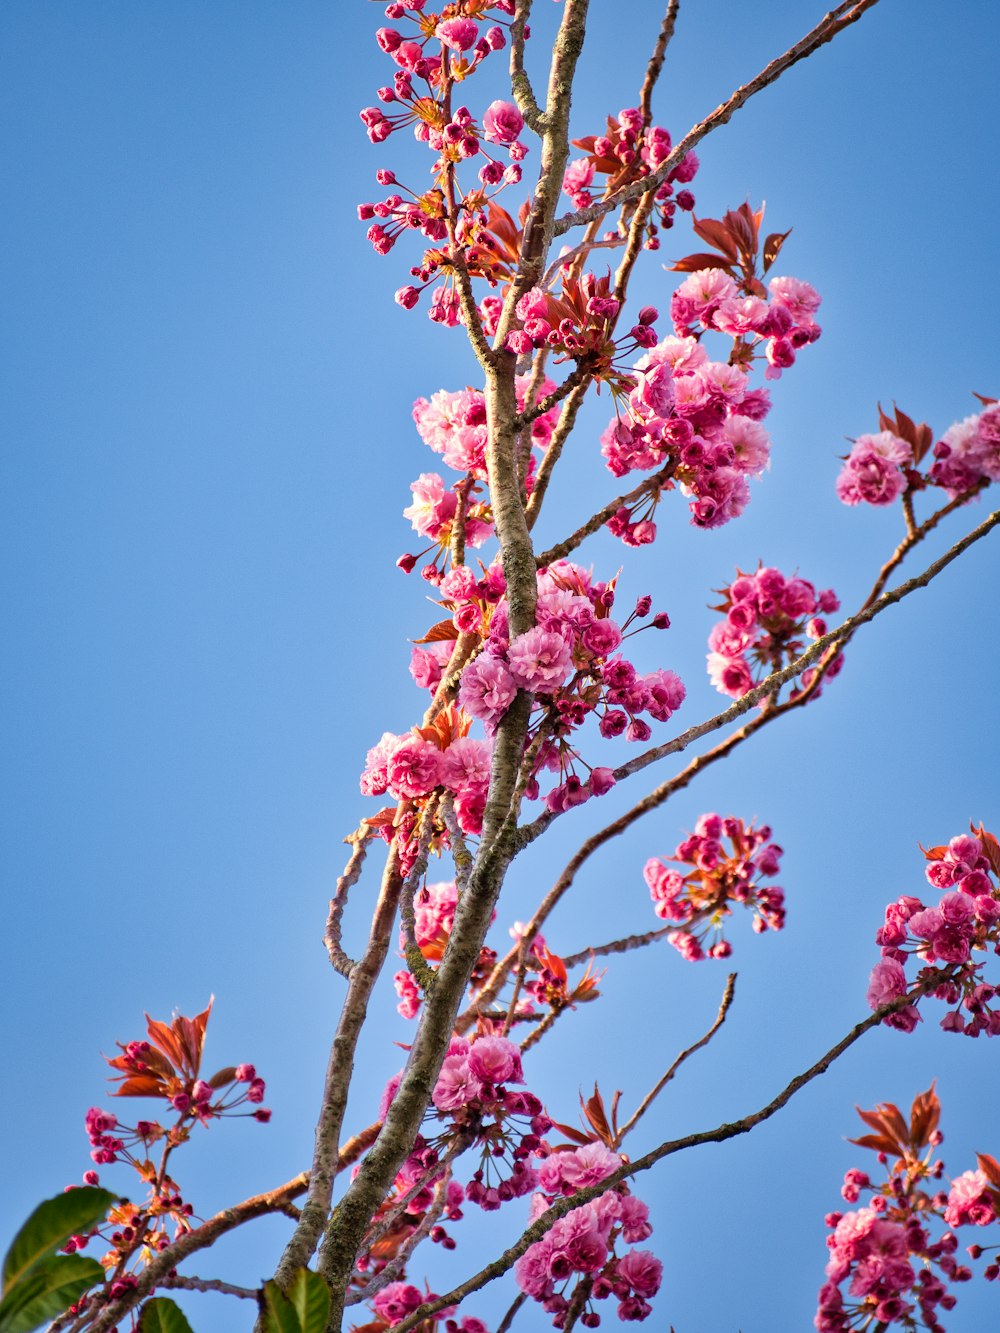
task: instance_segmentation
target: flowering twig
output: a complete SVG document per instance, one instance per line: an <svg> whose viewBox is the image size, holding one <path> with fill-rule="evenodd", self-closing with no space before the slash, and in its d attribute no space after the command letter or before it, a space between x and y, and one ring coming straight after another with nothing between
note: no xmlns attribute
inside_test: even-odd
<svg viewBox="0 0 1000 1333"><path fill-rule="evenodd" d="M539 568L545 567L564 557L579 546L587 537L600 529L621 507L630 505L664 484L672 475L676 466L676 460L672 459L657 472L647 477L630 491L614 498L589 518L569 536L537 556L536 561Z"/></svg>
<svg viewBox="0 0 1000 1333"><path fill-rule="evenodd" d="M705 1144L723 1142L751 1131L784 1107L795 1095L826 1070L857 1041L886 1017L912 1003L917 995L926 993L941 984L942 972L936 972L908 993L881 1007L856 1025L809 1068L796 1076L766 1105L738 1120L724 1123L712 1129L696 1132L679 1139L665 1141L644 1155L624 1164L599 1182L556 1201L507 1249L494 1261L444 1295L425 1302L394 1327L396 1333L408 1333L431 1315L459 1302L508 1271L521 1256L565 1215L634 1175L649 1169L665 1158L678 1152Z"/></svg>
<svg viewBox="0 0 1000 1333"><path fill-rule="evenodd" d="M879 0L846 0L828 13L817 25L798 42L772 61L753 79L738 88L731 96L691 130L675 147L656 173L624 187L606 199L562 216L555 223L554 234L558 236L575 227L605 215L620 205L660 186L685 155L714 130L731 119L732 115L757 93L775 81L789 68L831 40L845 28L862 17Z"/></svg>

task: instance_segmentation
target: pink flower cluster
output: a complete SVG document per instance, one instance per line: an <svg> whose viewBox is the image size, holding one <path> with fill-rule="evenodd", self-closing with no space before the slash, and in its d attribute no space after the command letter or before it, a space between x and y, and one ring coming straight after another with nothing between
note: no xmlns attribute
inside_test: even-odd
<svg viewBox="0 0 1000 1333"><path fill-rule="evenodd" d="M692 523L701 528L717 528L742 513L750 499L748 480L761 476L769 461L769 435L760 423L771 407L766 390L749 389L747 375L736 366L710 360L704 347L692 337L668 337L649 350L635 365L630 389L621 401L624 408L601 436L601 448L610 472L619 477L631 471L671 467L660 490L678 485L688 499ZM608 529L631 545L647 544L655 539L656 529L651 517L660 496L657 489L632 506L620 509L609 522Z"/></svg>
<svg viewBox="0 0 1000 1333"><path fill-rule="evenodd" d="M952 425L934 448L934 463L929 474L931 482L943 487L952 498L983 481L1000 482L1000 405L994 400L988 400L984 411Z"/></svg>
<svg viewBox="0 0 1000 1333"><path fill-rule="evenodd" d="M635 324L621 340L614 341L612 335L620 308L620 301L612 295L609 277L598 278L585 273L579 281L571 280L567 271L564 275L562 295L556 296L536 287L528 291L518 302L516 312L522 326L508 335L505 346L518 356L543 347L579 360L589 355L595 363L608 368L617 356L633 353L637 347L652 347L657 340L653 325L659 314L651 305L640 310Z"/></svg>
<svg viewBox="0 0 1000 1333"><path fill-rule="evenodd" d="M917 425L897 409L895 421L880 411L881 431L859 436L854 442L835 483L838 496L845 504L856 505L863 502L877 506L889 506L902 495L931 486L941 487L952 499L982 484L1000 481L1000 405L994 399L983 399L984 410L953 424L933 447L933 462L925 473L919 470L933 437L928 425Z"/></svg>
<svg viewBox="0 0 1000 1333"><path fill-rule="evenodd" d="M454 1036L435 1084L426 1120L441 1128L421 1136L402 1170L402 1178L411 1183L426 1176L430 1187L440 1155L455 1138L467 1140L480 1149L480 1162L464 1192L464 1197L489 1212L498 1209L503 1203L531 1192L537 1185L537 1174L530 1162L551 1124L536 1096L511 1086L524 1084L519 1047L506 1038L486 1033L469 1040ZM399 1083L399 1074L390 1081L383 1096L380 1114L384 1115Z"/></svg>
<svg viewBox="0 0 1000 1333"><path fill-rule="evenodd" d="M724 601L716 609L724 612L726 618L714 626L709 636L708 672L715 689L734 698L741 698L760 681L801 654L805 638L818 639L828 631L823 615L838 610L840 603L832 589L817 592L813 584L799 577L786 578L778 569L761 567L753 574L739 573L731 585L720 591ZM816 675L815 668L805 670L791 697L812 686ZM842 656L838 654L826 669L825 678L832 678L841 670ZM811 688L812 697L818 697L820 688Z"/></svg>
<svg viewBox="0 0 1000 1333"><path fill-rule="evenodd" d="M463 831L473 833L481 832L482 818L489 778L491 746L490 741L474 739L466 735L454 735L447 746L442 747L440 735L431 740L421 732L425 729L414 728L411 732L401 736L386 732L376 746L369 750L360 782L361 793L370 796L388 793L397 800L424 798L440 787L454 795L456 813Z"/></svg>
<svg viewBox="0 0 1000 1333"><path fill-rule="evenodd" d="M1000 988L983 980L984 961L975 961L973 953L1000 952L1000 890L991 877L1000 878L1000 851L994 838L980 827L978 836L972 834L953 837L947 846L928 849L927 879L934 887L945 891L937 905L928 907L917 897L904 896L886 906L884 923L875 936L883 955L872 971L867 998L872 1010L908 994L907 960L915 955L923 964L915 979L918 986L934 980L936 984L927 992L951 1006L941 1023L942 1029L974 1037L1000 1035ZM916 996L914 1002L885 1017L884 1024L910 1033L919 1021Z"/></svg>
<svg viewBox="0 0 1000 1333"><path fill-rule="evenodd" d="M891 505L908 486L907 470L913 466L913 454L911 445L887 429L875 434L862 435L855 441L836 482L837 495L845 504L854 505L864 502L878 506Z"/></svg>
<svg viewBox="0 0 1000 1333"><path fill-rule="evenodd" d="M460 391L439 390L428 399L418 398L413 406L413 419L421 439L454 470L486 480L485 450L487 439L485 396L481 391L468 388ZM548 445L558 416L557 406L533 419L530 432L533 445L543 451ZM518 376L516 382L518 409L523 410L529 385L528 376ZM535 400L543 398L555 389L555 384L547 378L542 379Z"/></svg>
<svg viewBox="0 0 1000 1333"><path fill-rule="evenodd" d="M741 819L711 813L700 816L693 834L681 842L668 861L692 868L684 872L656 857L647 861L643 872L657 915L667 921L681 923L681 928L670 931L666 938L688 961L729 957L733 949L724 935L725 920L732 914L732 904L741 904L753 913L753 929L758 933L782 929L785 922L784 893L779 886L762 884L760 880L778 874L782 849L771 841L771 828L746 826Z"/></svg>
<svg viewBox="0 0 1000 1333"><path fill-rule="evenodd" d="M643 1321L652 1311L649 1301L662 1284L662 1263L649 1251L631 1248L618 1255L618 1246L633 1246L651 1235L647 1206L620 1184L559 1218L540 1240L531 1246L515 1264L515 1278L521 1290L541 1304L553 1317L555 1327L560 1328L581 1278L591 1283L580 1324L586 1328L599 1327L602 1318L593 1305L612 1296L618 1301L618 1317L625 1321ZM621 1156L598 1141L578 1147L549 1150L537 1174L541 1191L532 1198L531 1221L541 1217L556 1200L603 1181L622 1164Z"/></svg>
<svg viewBox="0 0 1000 1333"><path fill-rule="evenodd" d="M774 277L768 284L769 301L762 295L747 294L729 274L718 268L706 268L693 273L682 282L672 297L671 311L676 333L682 336L698 335L702 331L714 330L739 339L742 362L748 362L757 348L762 347L767 364L765 378L776 379L796 361L796 351L820 338L821 330L813 318L822 299L810 284L792 277Z"/></svg>
<svg viewBox="0 0 1000 1333"><path fill-rule="evenodd" d="M423 289L444 275L445 285L436 287L429 312L431 319L453 327L461 318L457 295L452 285L452 245L463 252L468 273L492 284L508 275L502 251L492 230L498 208L490 201L507 186L519 184L527 148L519 139L525 122L514 102L494 99L484 110L479 124L468 106L455 104L454 92L494 53L505 49L507 39L500 22L485 26L491 10L507 16L514 12L513 0L499 0L494 4L475 5L475 17L460 13L438 18L423 13L423 3L391 3L385 12L392 23L405 21L414 25L410 33L393 26L380 27L376 35L380 48L396 66L391 83L377 89L378 104L364 108L360 114L370 140L378 145L399 129L412 126L416 140L434 153L432 188L419 193L402 186L393 171L383 167L376 174L379 185L392 187L388 196L359 205L358 219L370 223L367 236L377 253L386 255L405 232L417 233L430 243L421 263L410 270L420 285L406 285L396 292L397 303L410 310L418 303ZM463 189L459 169L469 163L479 163L476 181Z"/></svg>
<svg viewBox="0 0 1000 1333"><path fill-rule="evenodd" d="M594 767L585 781L574 772L579 756L567 739L591 715L596 715L603 737L625 735L630 741L647 741L652 731L642 714L665 723L684 700L685 688L674 672L660 669L643 675L618 651L633 621L650 615L651 598L642 596L623 625L613 620L614 587L594 580L588 572L571 562L561 561L539 571L535 627L510 641L505 602L491 608L484 649L464 671L458 697L465 711L482 721L488 733L493 733L520 688L536 695L532 734L544 733L535 771L556 771L560 780L545 798L551 809L565 809L609 790L615 784L611 769ZM485 623L486 604L472 588L467 599L479 606ZM665 629L670 621L660 613L649 624ZM528 788L529 799L540 794L536 777ZM460 606L455 619L465 614Z"/></svg>
<svg viewBox="0 0 1000 1333"><path fill-rule="evenodd" d="M390 1328L400 1323L423 1303L436 1299L436 1293L429 1290L423 1291L403 1280L387 1284L373 1299L372 1305L375 1312L383 1322L379 1327ZM449 1316L444 1323L445 1333L488 1333L487 1327L479 1318L467 1316L457 1321ZM438 1318L433 1318L433 1327L438 1328ZM373 1333L374 1326L365 1325Z"/></svg>
<svg viewBox="0 0 1000 1333"><path fill-rule="evenodd" d="M608 117L606 134L573 141L575 146L585 150L587 156L572 160L564 173L563 189L577 209L588 206L594 201L592 186L597 175L606 177L605 188L616 189L628 181L647 177L659 171L669 156L673 147L670 132L659 126L644 127L642 112L636 108L625 108L615 117ZM690 184L697 172L700 163L694 151L687 153L668 174L654 196L655 212L663 229L671 228L677 207L688 212L696 206L693 194L687 188L675 193L675 186ZM652 250L659 248L657 226L654 222L648 229L646 247Z"/></svg>
<svg viewBox="0 0 1000 1333"><path fill-rule="evenodd" d="M863 1194L871 1194L869 1204L845 1213L829 1213L827 1280L820 1292L815 1327L823 1333L845 1333L848 1329L900 1326L913 1331L918 1325L935 1333L945 1333L938 1315L955 1307L956 1298L946 1284L970 1281L973 1271L955 1258L958 1244L953 1228L963 1225L987 1226L995 1221L1000 1200L1000 1167L992 1157L979 1156L980 1170L965 1172L953 1181L949 1192L939 1187L945 1166L934 1157L944 1138L937 1126L940 1106L933 1087L915 1099L909 1118L890 1103L859 1114L871 1132L851 1142L878 1153L878 1162L886 1167L886 1181L876 1186L865 1171L848 1170L841 1192L847 1203L857 1203ZM983 1273L988 1281L1000 1277L1000 1266L992 1262ZM980 1245L972 1245L968 1252L976 1259L984 1252ZM936 1227L944 1228L936 1240L931 1238Z"/></svg>

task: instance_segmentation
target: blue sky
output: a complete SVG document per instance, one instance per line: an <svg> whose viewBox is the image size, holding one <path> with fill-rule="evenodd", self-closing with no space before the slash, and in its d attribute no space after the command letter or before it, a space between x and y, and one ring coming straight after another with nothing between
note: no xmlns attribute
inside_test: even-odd
<svg viewBox="0 0 1000 1333"><path fill-rule="evenodd" d="M0 150L8 203L1 217L4 659L5 1065L14 1142L2 1159L4 1232L88 1166L83 1112L104 1100L102 1052L141 1033L142 1013L196 1012L215 993L208 1062L253 1061L268 1080L273 1125L221 1124L187 1150L177 1172L200 1214L279 1183L306 1166L326 1047L343 990L319 943L344 836L369 809L356 787L365 752L384 730L404 731L423 705L406 672L408 642L427 626L426 587L393 567L412 539L401 513L412 477L433 465L409 421L415 397L476 382L462 339L391 303L413 258L373 256L354 214L381 164L426 169L406 142L371 149L357 116L389 69L371 37L382 11L350 3L8 3L1 13ZM581 555L605 577L623 563L622 595L651 591L675 627L642 649L688 681L685 726L717 708L703 668L711 591L760 558L859 602L900 535L898 514L844 509L832 492L838 457L891 400L940 431L975 408L970 391L1000 394L990 266L998 213L993 112L998 38L993 5L885 0L855 27L765 92L699 149L698 214L765 199L774 229L794 227L780 266L821 290L824 337L774 389L773 464L744 518L713 534L690 529L681 504L665 505L658 544L633 556L602 534ZM767 820L783 847L789 928L774 938L734 929L739 998L727 1028L650 1115L634 1149L753 1110L860 1018L884 902L923 885L918 842L942 842L975 819L998 825L995 595L1000 547L994 535L851 645L845 671L820 702L765 733L590 863L548 937L563 952L654 924L640 870L647 855L671 850L704 809ZM913 1038L878 1031L750 1139L677 1157L637 1186L651 1206L666 1277L653 1322L686 1333L788 1333L809 1326L825 1260L823 1213L837 1206L841 1172L856 1163L854 1103L909 1099L939 1077L949 1169L965 1171L975 1150L1000 1153L996 1051L939 1031L931 1016ZM578 1087L622 1088L633 1104L714 1013L724 976L666 953L612 964L601 1002L563 1020L557 1042L525 1072L559 1120L573 1120ZM683 8L654 112L677 136L820 17L823 5L706 0ZM660 7L596 1L572 127L582 136L635 99ZM593 820L647 790L636 785L574 815L514 867L496 938L543 892ZM616 490L596 453L607 405L592 406L538 539L554 539ZM351 1123L367 1123L408 1031L384 987L362 1056ZM252 1284L270 1271L287 1223L259 1221L197 1270ZM516 1217L464 1223L469 1242L412 1270L440 1286L465 1276ZM658 263L698 247L678 228L635 286L639 301L667 307L673 282ZM996 1293L980 1283L961 1290L948 1332L981 1329L995 1319ZM913 573L987 512L988 501L947 523L912 564ZM200 1333L236 1328L238 1315L207 1294L191 1315ZM556 14L539 3L537 57ZM494 1323L504 1295L469 1307Z"/></svg>

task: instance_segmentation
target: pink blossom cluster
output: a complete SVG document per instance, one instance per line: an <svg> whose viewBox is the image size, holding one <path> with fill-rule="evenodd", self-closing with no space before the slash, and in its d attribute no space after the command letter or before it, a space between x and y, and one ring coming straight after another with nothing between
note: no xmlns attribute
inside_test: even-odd
<svg viewBox="0 0 1000 1333"><path fill-rule="evenodd" d="M761 422L771 408L767 390L748 388L748 376L736 366L710 360L706 349L694 337L668 337L649 350L636 364L618 414L601 436L601 449L610 472L619 477L631 471L670 467L660 488L650 492L630 508L623 506L608 523L609 530L632 546L653 542L657 530L652 518L661 491L677 485L688 499L692 524L704 528L717 528L742 513L750 499L749 478L759 478L769 463L769 437Z"/></svg>
<svg viewBox="0 0 1000 1333"><path fill-rule="evenodd" d="M753 574L738 573L736 579L726 588L719 590L724 602L715 609L725 612L725 619L715 625L709 635L708 671L711 681L719 692L739 699L763 679L803 653L805 639L818 639L828 631L824 615L838 610L840 603L832 589L817 592L813 584L796 576L788 578L775 568L761 567ZM792 699L808 688L813 698L819 695L814 667L802 672L800 683L792 692ZM827 667L823 676L833 678L842 667L842 655L838 654Z"/></svg>
<svg viewBox="0 0 1000 1333"><path fill-rule="evenodd" d="M649 1300L660 1290L663 1264L649 1251L626 1247L647 1239L652 1232L646 1205L620 1184L559 1218L543 1237L521 1256L515 1266L515 1278L521 1290L534 1299L553 1317L554 1327L561 1327L579 1281L584 1280L591 1284L580 1323L585 1328L599 1327L602 1318L593 1305L614 1296L618 1303L617 1314L624 1321L642 1321L653 1312ZM578 1190L598 1184L621 1166L622 1157L599 1141L578 1147L542 1148L546 1155L537 1173L541 1191L532 1197L531 1221L543 1216L557 1199L571 1196Z"/></svg>
<svg viewBox="0 0 1000 1333"><path fill-rule="evenodd" d="M360 115L370 140L379 145L397 130L412 126L414 137L435 155L431 170L435 183L425 191L407 189L389 167L376 172L377 182L391 191L383 197L358 205L359 220L369 223L367 237L378 254L386 255L404 233L415 233L431 244L410 274L418 281L397 290L396 301L406 309L413 309L425 288L444 277L446 283L435 287L429 312L431 319L453 327L463 317L453 283L453 248L462 253L468 273L494 284L508 275L505 255L495 233L496 215L508 216L491 201L507 186L519 184L528 149L520 139L524 120L515 103L498 98L487 105L478 120L467 105L455 105L454 89L465 83L491 55L507 47L503 23L488 23L492 10L497 16L513 14L513 0L499 0L494 4L475 5L475 17L461 12L430 17L420 3L390 4L385 12L393 25L377 30L377 43L395 66L391 83L377 89L377 104L363 108ZM460 177L467 164L478 164L477 179L464 188Z"/></svg>
<svg viewBox="0 0 1000 1333"><path fill-rule="evenodd" d="M826 1268L827 1280L819 1294L819 1307L814 1323L820 1333L838 1333L864 1326L860 1321L867 1317L883 1328L898 1324L914 1329L913 1316L918 1313L924 1328L945 1333L935 1312L953 1308L957 1299L947 1289L943 1277L959 1283L971 1277L971 1270L954 1260L958 1240L948 1231L934 1244L924 1223L930 1220L925 1210L921 1215L899 1206L891 1211L903 1220L888 1220L886 1195L877 1194L870 1206L842 1214L828 1214L827 1223L833 1230L827 1242L832 1254ZM855 1300L845 1300L840 1286L849 1278L848 1295ZM941 1270L941 1276L929 1266L932 1262Z"/></svg>
<svg viewBox="0 0 1000 1333"><path fill-rule="evenodd" d="M606 177L604 189L613 190L632 180L645 178L659 171L667 161L673 146L670 132L661 126L644 126L642 112L637 108L625 108L615 117L608 117L606 134L573 141L575 146L586 151L586 156L572 160L564 174L563 189L577 209L594 203L593 187L596 175ZM695 198L688 189L674 190L677 185L685 186L692 181L699 167L699 157L692 151L687 153L667 175L654 196L654 210L661 226L666 229L672 227L676 208L691 212L695 205ZM647 231L646 248L654 250L659 247L656 223L651 223Z"/></svg>
<svg viewBox="0 0 1000 1333"><path fill-rule="evenodd" d="M818 340L822 332L814 317L822 298L809 283L792 277L774 277L769 281L766 295L750 294L721 268L705 268L690 274L679 286L672 297L671 311L676 333L681 336L698 336L701 332L714 330L738 339L740 363L747 364L758 349L762 349L766 360L765 379L779 379L783 370L794 364L798 350Z"/></svg>
<svg viewBox="0 0 1000 1333"><path fill-rule="evenodd" d="M951 426L933 449L935 461L930 470L929 479L935 484L943 487L950 496L954 497L984 481L1000 483L1000 405L994 400L987 400L983 411Z"/></svg>
<svg viewBox="0 0 1000 1333"><path fill-rule="evenodd" d="M427 1117L430 1127L420 1138L402 1170L401 1178L411 1184L425 1176L432 1185L433 1170L445 1149L458 1138L480 1149L480 1162L464 1192L464 1197L488 1212L496 1210L504 1203L531 1192L537 1186L537 1175L530 1160L541 1144L541 1137L552 1126L536 1096L513 1086L524 1084L519 1047L505 1037L483 1032L470 1041L462 1037L454 1037L435 1084ZM396 1075L388 1084L382 1098L381 1115L385 1115L402 1075Z"/></svg>
<svg viewBox="0 0 1000 1333"><path fill-rule="evenodd" d="M517 302L516 313L522 326L508 334L505 347L520 356L542 347L578 360L588 356L608 369L617 357L631 354L638 348L651 348L658 340L653 326L659 314L653 306L646 306L639 311L636 322L620 340L614 340L613 331L621 308L620 301L612 294L610 278L584 274L577 282L567 270L563 274L562 292L558 296L537 287L531 289Z"/></svg>
<svg viewBox="0 0 1000 1333"><path fill-rule="evenodd" d="M910 993L906 965L911 956L923 963L914 979L917 988L935 982L926 992L951 1007L941 1022L942 1029L974 1037L1000 1035L1000 988L983 980L984 960L977 961L973 954L1000 953L1000 889L994 881L1000 877L1000 851L994 838L980 827L979 834L958 835L948 845L927 850L927 879L932 886L945 891L936 906L927 906L917 897L905 895L886 906L884 923L875 934L882 955L871 974L867 999L872 1010ZM912 1003L891 1013L883 1021L889 1026L911 1033L918 1022L917 995Z"/></svg>
<svg viewBox="0 0 1000 1333"><path fill-rule="evenodd" d="M413 419L421 439L454 470L486 480L485 450L487 439L485 394L470 387L459 391L439 390L428 399L420 398L413 403ZM553 408L533 419L530 432L532 445L543 450L548 446L558 415L558 408ZM529 386L528 376L517 376L516 383L518 409L523 411ZM536 401L552 392L557 386L545 376L537 388Z"/></svg>
<svg viewBox="0 0 1000 1333"><path fill-rule="evenodd" d="M481 829L490 769L491 743L454 732L446 745L440 732L433 733L433 739L426 734L430 729L415 728L401 737L387 731L368 753L360 784L362 794L370 796L388 793L397 800L425 798L439 789L452 793L460 826L466 833L478 833Z"/></svg>
<svg viewBox="0 0 1000 1333"><path fill-rule="evenodd" d="M603 736L646 741L652 730L641 714L665 723L684 700L685 688L674 672L661 669L642 674L618 651L634 620L649 617L652 599L642 596L622 625L611 617L616 591L607 583L594 581L590 573L569 561L560 561L539 571L536 625L510 641L505 601L492 607L487 628L483 614L484 649L463 672L459 696L464 711L482 721L488 734L493 733L519 689L530 690L536 697L531 737L542 737L537 751L536 774L546 770L558 773L559 783L545 796L550 809L564 809L606 792L615 784L612 770L593 767L584 781L574 769L582 760L567 738L593 714ZM666 628L670 622L662 612L649 621L652 627ZM531 800L540 793L536 776L526 792ZM469 598L485 612L486 607L471 589Z"/></svg>
<svg viewBox="0 0 1000 1333"><path fill-rule="evenodd" d="M438 962L442 958L452 929L458 898L458 889L454 881L423 884L414 895L414 936L418 947L428 962ZM409 969L403 969L394 975L394 985L400 1000L397 1009L404 1018L413 1019L419 1013L423 994ZM484 945L470 982L473 986L490 971L496 960L495 952ZM401 931L399 945L401 956L405 957L406 940Z"/></svg>
<svg viewBox="0 0 1000 1333"><path fill-rule="evenodd" d="M919 471L932 436L928 426L918 427L897 412L896 431L890 418L881 415L883 427L878 433L861 435L854 441L836 481L837 494L845 504L856 505L862 502L877 506L891 505L902 495L931 486L941 487L952 499L982 484L1000 481L1000 404L991 399L984 399L984 410L953 424L933 447L933 462L926 472Z"/></svg>
<svg viewBox="0 0 1000 1333"><path fill-rule="evenodd" d="M681 923L666 938L688 961L729 957L733 948L724 935L725 921L732 915L732 904L741 904L753 913L753 929L758 933L782 929L785 922L784 893L778 885L764 885L761 880L778 874L782 849L771 841L771 828L748 826L739 818L709 813L698 818L694 833L682 841L667 862L656 857L647 861L643 872L657 915L667 921ZM682 872L675 864L691 868Z"/></svg>
<svg viewBox="0 0 1000 1333"><path fill-rule="evenodd" d="M987 1155L979 1155L979 1169L958 1175L947 1192L940 1186L945 1164L935 1156L944 1138L938 1127L940 1105L933 1087L916 1098L908 1118L890 1103L859 1113L867 1128L875 1132L851 1141L878 1154L878 1162L887 1169L885 1181L875 1185L866 1171L847 1170L841 1193L852 1204L869 1194L869 1203L845 1213L835 1212L827 1215L829 1259L814 1326L823 1333L844 1333L849 1329L901 1326L913 1331L918 1325L935 1333L945 1333L938 1315L955 1307L956 1298L947 1285L970 1281L973 1271L956 1258L958 1242L953 1229L965 1225L982 1227L995 1223L1000 1205L1000 1164ZM1000 1277L1000 1265L993 1261L983 1272L988 1281ZM968 1251L973 1258L982 1257L983 1247L973 1244Z"/></svg>
<svg viewBox="0 0 1000 1333"><path fill-rule="evenodd" d="M382 1322L378 1326L366 1325L366 1329L373 1333L376 1328L390 1328L400 1323L423 1303L436 1299L436 1293L429 1290L423 1291L404 1281L396 1281L384 1286L372 1300L372 1307ZM444 1333L489 1333L486 1325L476 1317L466 1316L456 1320L443 1314L428 1323L427 1327L439 1328L439 1319L443 1320Z"/></svg>

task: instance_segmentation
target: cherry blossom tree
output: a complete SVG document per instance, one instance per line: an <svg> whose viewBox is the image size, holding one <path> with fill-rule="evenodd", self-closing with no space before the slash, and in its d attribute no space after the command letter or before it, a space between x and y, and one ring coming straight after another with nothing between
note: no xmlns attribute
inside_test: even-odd
<svg viewBox="0 0 1000 1333"><path fill-rule="evenodd" d="M870 923L872 978L852 1029L816 1043L814 1059L751 1110L683 1134L650 1136L651 1111L688 1061L714 1042L739 1000L736 973L720 979L715 1010L670 1031L680 1049L633 1102L604 1082L598 1050L579 1052L580 1085L556 1103L536 1091L544 1051L574 1040L570 1015L597 1002L615 969L712 968L733 956L759 967L741 918L760 936L784 930L787 899L776 878L795 829L772 829L755 808L713 810L712 766L840 689L854 642L889 610L941 577L1000 522L978 502L1000 478L1000 404L986 392L956 406L953 425L877 403L833 482L851 523L874 507L898 515L898 534L854 604L810 568L779 568L753 553L735 570L683 569L713 607L706 674L721 698L714 714L694 719L671 643L671 575L648 593L639 554L681 523L706 534L738 520L768 481L771 407L805 359L822 355L819 290L791 270L791 223L740 199L714 217L699 208L700 146L757 95L864 17L877 0L844 0L683 135L657 121L653 101L676 39L678 0L668 2L627 108L570 106L589 21L587 0L533 16L531 0L457 0L439 12L415 1L389 4L376 35L385 79L362 114L379 191L357 210L401 307L441 344L442 378L411 406L418 471L404 515L416 535L395 562L419 589L407 665L425 705L401 733L374 718L344 862L326 917L324 944L340 999L318 1106L313 1157L294 1178L203 1218L176 1178L178 1151L223 1117L269 1122L264 1079L252 1063L202 1064L211 1004L193 1018L153 1019L110 1057L110 1099L85 1116L92 1162L79 1185L43 1203L15 1236L5 1262L0 1331L191 1328L170 1291L221 1292L241 1326L270 1330L476 1333L670 1318L670 1294L646 1197L660 1162L755 1132L878 1027L909 1035L922 1021L971 1038L1000 1035L1000 844L985 824L931 832L902 892ZM829 1255L817 1255L817 1329L939 1328L973 1273L994 1280L1000 1167L991 1155L942 1164L942 1108L933 1086L915 1097L908 1117L888 1100L861 1114L879 1171L848 1170L840 1191L850 1210L828 1214ZM652 833L643 870L648 927L607 932L570 950L553 928L593 856L697 781L706 807L690 829ZM201 1275L221 1237L266 1214L288 1220L270 1275L255 1288ZM398 1070L362 1116L356 1069L362 1036L379 1031L388 1003L411 1025ZM568 828L576 848L517 921L509 886L551 830ZM602 461L605 498L581 509L572 469L584 450ZM462 1242L477 1211L515 1220L492 1255ZM438 1290L420 1276L434 1249L462 1261ZM457 343L472 350L475 383L446 367ZM605 420L596 440L583 423L596 399ZM659 1023L652 999L635 1021Z"/></svg>

